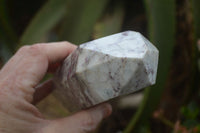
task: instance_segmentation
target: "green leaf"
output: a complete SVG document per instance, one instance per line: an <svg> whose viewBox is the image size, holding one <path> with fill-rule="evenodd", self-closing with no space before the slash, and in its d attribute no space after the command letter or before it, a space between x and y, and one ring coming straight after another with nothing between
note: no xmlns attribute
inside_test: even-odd
<svg viewBox="0 0 200 133"><path fill-rule="evenodd" d="M196 102L192 101L192 102L188 104L188 105L181 108L181 112L183 116L187 119L196 119L198 117L200 110L200 109Z"/></svg>
<svg viewBox="0 0 200 133"><path fill-rule="evenodd" d="M194 15L193 14L194 18L194 26L195 36L195 40L200 39L200 16L199 18L200 10L200 1L198 0L192 0L193 7L193 11Z"/></svg>
<svg viewBox="0 0 200 133"><path fill-rule="evenodd" d="M69 10L68 8L67 13L62 25L60 33L60 40L66 40L76 44L79 44L89 40L91 36L94 26L97 21L97 20L101 15L103 11L109 0L75 0L77 1L72 1L69 5Z"/></svg>
<svg viewBox="0 0 200 133"><path fill-rule="evenodd" d="M24 32L20 40L20 42L18 46L18 48L25 44L31 44L35 43L40 42L43 37L59 22L64 15L66 11L67 3L70 0L49 0L38 12L32 20Z"/></svg>
<svg viewBox="0 0 200 133"><path fill-rule="evenodd" d="M194 128L196 128L196 132L200 132L200 124L199 124Z"/></svg>
<svg viewBox="0 0 200 133"><path fill-rule="evenodd" d="M1 42L0 45L0 57L2 61L3 64L5 64L9 59L12 55L12 53L10 49L8 48L6 44Z"/></svg>
<svg viewBox="0 0 200 133"><path fill-rule="evenodd" d="M15 32L16 31L14 31L9 18L8 11L6 4L6 0L0 0L0 35L1 41L6 42L1 44L3 45L7 45L7 46L10 50L14 50L15 45L14 47L14 45L17 41L17 36Z"/></svg>
<svg viewBox="0 0 200 133"><path fill-rule="evenodd" d="M121 2L115 2L109 11L105 13L105 15L103 17L95 26L93 37L96 39L102 37L110 35L115 33L120 32L122 26L124 15L124 4Z"/></svg>
<svg viewBox="0 0 200 133"><path fill-rule="evenodd" d="M184 121L182 125L189 129L192 128L196 127L199 123L199 121L192 119L186 119L188 120Z"/></svg>
<svg viewBox="0 0 200 133"><path fill-rule="evenodd" d="M146 123L151 116L152 112L154 111L160 100L162 92L163 92L166 80L169 70L173 48L175 43L175 0L145 0L146 8L146 13L148 17L149 29L149 34L151 42L156 45L159 51L159 61L157 77L157 81L155 86L151 88L146 89L145 91L145 95L141 105L129 124L125 130L124 133L130 133L132 132L134 128L139 128Z"/></svg>
<svg viewBox="0 0 200 133"><path fill-rule="evenodd" d="M196 88L199 88L199 83L198 85L200 78L200 72L199 74L200 69L198 68L200 65L198 64L200 56L200 52L198 50L196 44L197 46L197 42L200 38L200 16L199 18L200 10L200 1L198 0L192 0L193 13L194 23L194 42L193 49L194 53L193 51L194 55L193 53L194 60L193 58L193 64L191 65L195 66L193 68L197 67L196 68L196 70L193 70L193 72L195 76L194 80L193 81L195 82L193 88L198 91ZM194 91L193 92L194 94Z"/></svg>

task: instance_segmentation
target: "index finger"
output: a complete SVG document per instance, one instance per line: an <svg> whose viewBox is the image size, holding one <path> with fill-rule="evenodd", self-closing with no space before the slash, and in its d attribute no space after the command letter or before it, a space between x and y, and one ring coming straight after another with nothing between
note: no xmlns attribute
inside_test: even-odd
<svg viewBox="0 0 200 133"><path fill-rule="evenodd" d="M49 66L49 64L61 61L62 60L67 56L74 50L76 49L76 46L67 42L56 42L54 43L46 43L38 44L27 46L21 47L18 51L8 62L2 69L0 72L0 77L1 81L0 84L3 83L8 88L12 88L12 90L22 91L25 92L25 96L27 93L31 95L31 98L34 92L33 88L37 85L46 73ZM14 83L10 84L11 80Z"/></svg>
<svg viewBox="0 0 200 133"><path fill-rule="evenodd" d="M40 51L42 53L47 57L48 61L48 72L55 72L56 68L58 68L62 62L61 61L66 57L73 51L77 48L77 46L70 43L66 41L62 41L64 42L56 42L46 43L42 43L36 44L31 46L33 51L36 50Z"/></svg>
<svg viewBox="0 0 200 133"><path fill-rule="evenodd" d="M26 45L20 48L17 52L6 64L2 69L1 72L9 69L13 68L13 64L14 65L18 62L23 58L24 58L34 57L34 55L38 55L47 57L47 60L49 64L61 61L62 60L67 56L74 50L78 47L77 46L65 41L64 42L60 42L44 43L40 43L32 45L26 46Z"/></svg>
<svg viewBox="0 0 200 133"><path fill-rule="evenodd" d="M62 42L57 42L45 43L41 43L33 45L32 44L32 49L35 49L39 51L47 56L48 60L49 63L53 63L58 62L62 60L67 56L73 51L77 48L77 46L70 43L66 41Z"/></svg>

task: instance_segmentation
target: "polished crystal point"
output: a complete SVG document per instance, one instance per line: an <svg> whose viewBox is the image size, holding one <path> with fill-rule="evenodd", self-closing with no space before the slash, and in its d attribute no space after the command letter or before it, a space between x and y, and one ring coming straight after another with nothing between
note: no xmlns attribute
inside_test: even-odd
<svg viewBox="0 0 200 133"><path fill-rule="evenodd" d="M154 45L153 45L143 36L140 33L131 31L124 32L112 35L88 42L81 45L72 53L65 59L62 65L58 70L54 78L54 81L57 88L55 91L55 96L71 111L75 111L87 108L91 106L108 100L115 97L131 93L148 86L155 84L157 71L158 59L158 51Z"/></svg>

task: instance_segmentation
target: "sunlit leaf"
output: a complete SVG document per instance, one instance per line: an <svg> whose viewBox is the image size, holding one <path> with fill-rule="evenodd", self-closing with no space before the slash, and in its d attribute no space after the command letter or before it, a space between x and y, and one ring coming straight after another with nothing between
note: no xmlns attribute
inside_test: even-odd
<svg viewBox="0 0 200 133"><path fill-rule="evenodd" d="M101 15L109 0L77 0L71 2L65 18L63 22L63 26L61 27L60 36L60 40L66 40L76 44L79 44L89 40L92 34L93 28L98 18L100 18Z"/></svg>
<svg viewBox="0 0 200 133"><path fill-rule="evenodd" d="M70 0L49 0L38 12L32 20L31 22L26 29L21 38L18 48L23 45L27 44L31 44L39 42L59 21L64 15L66 11L67 3Z"/></svg>
<svg viewBox="0 0 200 133"><path fill-rule="evenodd" d="M121 31L122 25L124 18L124 4L121 2L116 2L112 7L111 11L105 13L105 14L101 20L95 25L95 27L93 35L94 39L110 35Z"/></svg>

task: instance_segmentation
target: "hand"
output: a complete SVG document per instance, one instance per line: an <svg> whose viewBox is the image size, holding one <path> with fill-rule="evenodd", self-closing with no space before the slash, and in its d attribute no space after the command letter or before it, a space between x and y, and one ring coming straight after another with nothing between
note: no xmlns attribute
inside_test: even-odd
<svg viewBox="0 0 200 133"><path fill-rule="evenodd" d="M53 89L53 85L51 79L43 84L38 86L39 81L40 82L47 72L53 72L59 66L60 62L74 50L77 47L67 42L57 42L59 43L37 44L30 46L25 46L18 50L16 54L10 59L0 72L0 133L86 133L91 131L95 129L100 121L104 118L110 115L112 109L109 104L102 104L87 110L82 111L65 118L53 120L46 120L38 110L33 104L39 101L47 95Z"/></svg>

